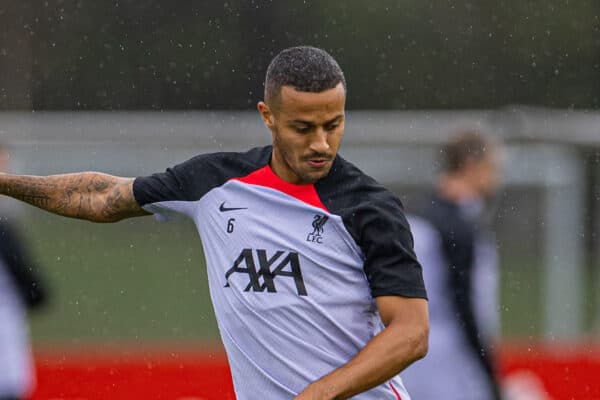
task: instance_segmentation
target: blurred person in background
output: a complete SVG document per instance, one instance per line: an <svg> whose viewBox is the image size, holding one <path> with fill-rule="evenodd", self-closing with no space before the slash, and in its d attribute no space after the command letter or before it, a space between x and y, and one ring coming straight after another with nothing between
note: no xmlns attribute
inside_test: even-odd
<svg viewBox="0 0 600 400"><path fill-rule="evenodd" d="M18 224L18 209L13 205L9 204L10 200L0 196L0 400L15 400L27 398L33 390L35 383L33 359L30 346L26 312L38 308L45 300L45 290L36 274L37 270L26 253L16 228ZM8 149L0 144L0 172L8 172L10 159Z"/></svg>
<svg viewBox="0 0 600 400"><path fill-rule="evenodd" d="M415 251L422 266L429 302L431 334L429 352L426 358L414 364L402 374L409 392L418 400L488 400L501 398L493 360L493 345L497 337L499 325L497 252L494 237L489 228L495 196L499 187L500 167L500 145L477 130L468 130L457 133L442 148L442 169L434 192L421 210L408 218L414 237Z"/></svg>

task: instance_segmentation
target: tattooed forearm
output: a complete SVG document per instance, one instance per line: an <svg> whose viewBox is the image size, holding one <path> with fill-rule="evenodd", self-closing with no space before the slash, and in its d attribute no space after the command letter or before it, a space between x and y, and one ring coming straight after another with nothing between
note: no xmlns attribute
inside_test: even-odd
<svg viewBox="0 0 600 400"><path fill-rule="evenodd" d="M28 195L25 194L21 195L15 195L14 197L19 200L26 202L40 208L45 208L48 206L49 198L46 196L42 196Z"/></svg>
<svg viewBox="0 0 600 400"><path fill-rule="evenodd" d="M106 198L106 200L100 210L101 214L105 219L110 220L117 218L124 213L130 212L141 211L141 215L148 214L141 209L133 198L131 187L132 186L125 183L117 184L110 187L104 187L102 182L96 182L96 190L108 190L109 194Z"/></svg>
<svg viewBox="0 0 600 400"><path fill-rule="evenodd" d="M148 214L141 209L133 197L132 186L133 179L116 177L110 175L92 172L57 175L44 177L16 175L0 175L0 193L10 196L50 212L68 217L85 219L97 222L113 222L125 218Z"/></svg>

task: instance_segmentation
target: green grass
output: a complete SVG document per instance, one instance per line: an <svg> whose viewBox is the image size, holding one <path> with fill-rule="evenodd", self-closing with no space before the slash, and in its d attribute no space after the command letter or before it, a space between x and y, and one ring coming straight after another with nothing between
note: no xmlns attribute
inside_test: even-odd
<svg viewBox="0 0 600 400"><path fill-rule="evenodd" d="M501 303L501 317L502 333L504 337L516 337L520 338L539 337L544 336L544 302L543 295L544 273L543 266L537 257L523 256L518 257L506 255L502 258L500 287ZM590 259L590 266L585 270L580 295L583 317L583 330L587 333L592 333L599 327L594 325L598 323L598 275L597 268L593 268L595 261Z"/></svg>
<svg viewBox="0 0 600 400"><path fill-rule="evenodd" d="M543 328L543 321L541 276L542 272L541 265L532 257L524 257L508 259L503 256L500 267L500 281L501 329L503 337L516 336L523 337L538 336L542 334Z"/></svg>
<svg viewBox="0 0 600 400"><path fill-rule="evenodd" d="M26 233L31 247L52 289L49 307L32 318L32 331L37 342L59 342L76 343L89 340L120 341L173 340L177 341L217 339L217 329L209 296L206 275L199 237L191 223L183 220L159 225L150 217L106 225L66 219L33 211L26 220Z"/></svg>

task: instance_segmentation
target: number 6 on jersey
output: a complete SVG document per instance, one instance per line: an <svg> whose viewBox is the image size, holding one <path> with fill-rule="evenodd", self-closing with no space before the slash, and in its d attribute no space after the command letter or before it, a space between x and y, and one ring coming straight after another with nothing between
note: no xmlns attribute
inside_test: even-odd
<svg viewBox="0 0 600 400"><path fill-rule="evenodd" d="M227 231L228 233L232 233L234 229L234 224L235 218L230 218L227 223Z"/></svg>

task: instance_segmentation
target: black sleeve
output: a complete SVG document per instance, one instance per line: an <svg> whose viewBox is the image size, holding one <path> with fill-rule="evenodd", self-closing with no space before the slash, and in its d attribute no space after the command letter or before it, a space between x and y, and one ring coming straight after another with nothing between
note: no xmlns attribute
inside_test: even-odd
<svg viewBox="0 0 600 400"><path fill-rule="evenodd" d="M472 288L472 280L474 264L474 251L475 233L473 228L459 218L457 213L453 210L447 210L447 206L438 202L437 209L429 211L429 218L441 235L444 254L448 262L449 280L449 293L452 293L457 315L469 346L487 377L491 393L495 399L500 399L499 389L496 380L491 355L488 351L488 347L481 336L477 323L473 307Z"/></svg>
<svg viewBox="0 0 600 400"><path fill-rule="evenodd" d="M25 304L31 309L35 308L43 304L46 299L46 290L39 277L36 267L27 256L22 246L21 241L16 231L5 219L0 222L0 256L7 267L9 273L13 278Z"/></svg>
<svg viewBox="0 0 600 400"><path fill-rule="evenodd" d="M149 176L135 178L133 186L134 197L140 206L166 201L196 201L213 188L221 185L231 178L244 176L268 163L271 150L270 146L252 149L245 153L222 152L198 155L161 173L157 173Z"/></svg>
<svg viewBox="0 0 600 400"><path fill-rule="evenodd" d="M389 195L356 211L352 217L352 225L356 226L357 241L365 256L364 270L370 284L372 296L398 295L408 297L427 298L422 275L422 268L415 256L413 238L401 204L397 199Z"/></svg>
<svg viewBox="0 0 600 400"><path fill-rule="evenodd" d="M364 269L373 297L388 295L395 295L409 297L427 298L421 266L417 260L413 248L413 238L400 201L395 195L338 155L328 176L315 184L320 197L330 212L341 216L348 231L365 256Z"/></svg>
<svg viewBox="0 0 600 400"><path fill-rule="evenodd" d="M134 180L133 187L134 195L138 203L142 206L149 204L166 201L174 201L178 200L187 201L192 200L190 190L194 187L191 185L200 185L201 181L195 182L194 178L199 178L200 173L204 168L207 156L201 155L193 158L166 170L165 172L159 173L144 177L139 177Z"/></svg>

